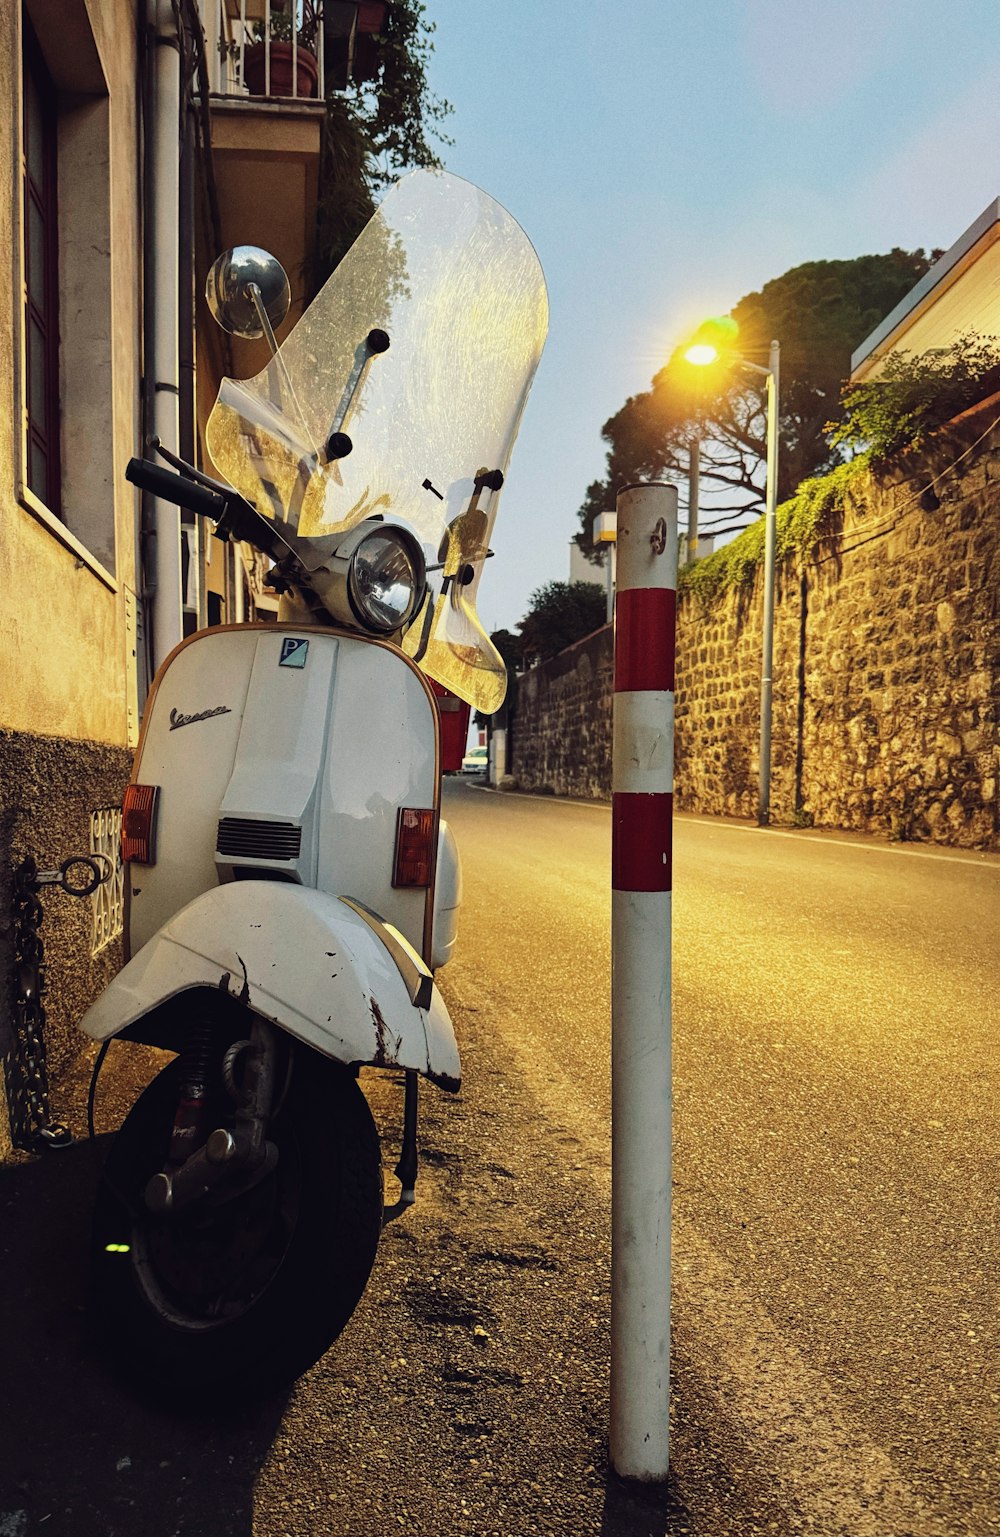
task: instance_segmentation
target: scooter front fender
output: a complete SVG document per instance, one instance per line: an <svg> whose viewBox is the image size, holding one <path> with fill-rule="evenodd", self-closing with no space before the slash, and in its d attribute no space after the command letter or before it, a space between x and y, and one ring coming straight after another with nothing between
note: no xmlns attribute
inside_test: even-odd
<svg viewBox="0 0 1000 1537"><path fill-rule="evenodd" d="M81 1029L97 1041L115 1036L170 999L191 988L218 988L328 1057L341 1062L413 1069L452 1092L460 1087L461 1065L453 1027L442 997L426 975L416 1004L399 960L379 936L377 919L340 898L303 886L265 881L236 881L208 890L177 912L129 962L81 1020Z"/></svg>

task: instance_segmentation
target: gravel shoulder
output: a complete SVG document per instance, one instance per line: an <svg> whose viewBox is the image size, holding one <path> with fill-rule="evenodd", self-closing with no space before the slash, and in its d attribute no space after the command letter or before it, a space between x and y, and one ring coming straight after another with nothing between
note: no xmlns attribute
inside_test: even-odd
<svg viewBox="0 0 1000 1537"><path fill-rule="evenodd" d="M548 1118L526 1079L491 1037L488 1013L456 997L471 988L456 970L454 989L445 983L462 1043L466 1083L455 1098L422 1085L421 1168L416 1206L388 1219L370 1287L340 1342L287 1395L223 1414L193 1402L184 1416L139 1400L110 1374L88 1335L81 1306L88 1213L107 1134L163 1055L121 1043L108 1056L98 1100L98 1140L39 1160L20 1157L0 1171L0 1234L5 1328L0 1335L0 1371L7 1388L6 1433L0 1446L0 1531L7 1537L283 1537L381 1537L400 1530L421 1537L609 1534L791 1532L795 1519L775 1506L745 1447L726 1446L712 1395L691 1362L675 1359L675 1398L683 1402L671 1482L660 1489L622 1484L607 1466L609 1258L608 1172L569 1130ZM388 1201L393 1201L403 1091L396 1075L365 1073L362 1078L383 1134ZM84 1135L87 1071L82 1063L53 1090L56 1108Z"/></svg>

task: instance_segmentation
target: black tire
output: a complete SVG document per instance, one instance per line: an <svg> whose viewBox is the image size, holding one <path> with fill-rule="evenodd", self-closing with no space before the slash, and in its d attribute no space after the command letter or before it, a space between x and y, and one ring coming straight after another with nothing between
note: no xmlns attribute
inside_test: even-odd
<svg viewBox="0 0 1000 1537"><path fill-rule="evenodd" d="M113 1140L98 1192L93 1230L92 1309L122 1369L142 1386L203 1405L202 1389L227 1396L269 1392L294 1380L327 1350L353 1314L374 1264L383 1217L383 1182L378 1135L365 1096L349 1071L297 1045L288 1094L267 1132L279 1151L277 1167L254 1188L228 1202L160 1217L147 1212L142 1197L148 1178L162 1167L180 1090L176 1062L146 1088Z"/></svg>

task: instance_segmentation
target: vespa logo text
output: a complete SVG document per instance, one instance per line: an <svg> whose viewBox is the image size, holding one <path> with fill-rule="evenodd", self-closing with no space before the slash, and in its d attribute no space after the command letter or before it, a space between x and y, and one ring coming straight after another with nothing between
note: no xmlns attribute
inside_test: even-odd
<svg viewBox="0 0 1000 1537"><path fill-rule="evenodd" d="M175 709L171 709L169 717L171 731L196 722L231 712L230 707L221 706L191 714L185 714Z"/></svg>

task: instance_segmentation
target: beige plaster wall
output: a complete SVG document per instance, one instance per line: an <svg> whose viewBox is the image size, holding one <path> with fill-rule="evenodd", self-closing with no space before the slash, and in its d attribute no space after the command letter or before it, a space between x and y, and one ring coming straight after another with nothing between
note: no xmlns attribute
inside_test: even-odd
<svg viewBox="0 0 1000 1537"><path fill-rule="evenodd" d="M88 171L106 191L106 214L94 226L111 237L108 252L95 251L109 282L102 301L87 314L86 294L65 283L60 331L77 340L66 371L76 374L76 411L63 414L64 458L71 454L74 470L89 466L92 492L86 511L92 521L108 497L103 538L85 516L72 473L64 527L20 495L21 428L20 347L20 8L15 3L0 7L0 101L7 105L0 123L0 251L7 253L0 271L0 379L7 398L0 425L0 728L41 735L122 744L128 741L126 587L135 590L135 496L121 474L139 436L139 320L141 232L138 184L135 12L129 0L36 0L30 8L56 84L66 90L67 109L88 124L101 123L107 153L88 156ZM109 96L103 114L72 109L72 91L92 90L103 74ZM93 369L81 352L81 344L93 347ZM73 496L81 512L74 529Z"/></svg>

